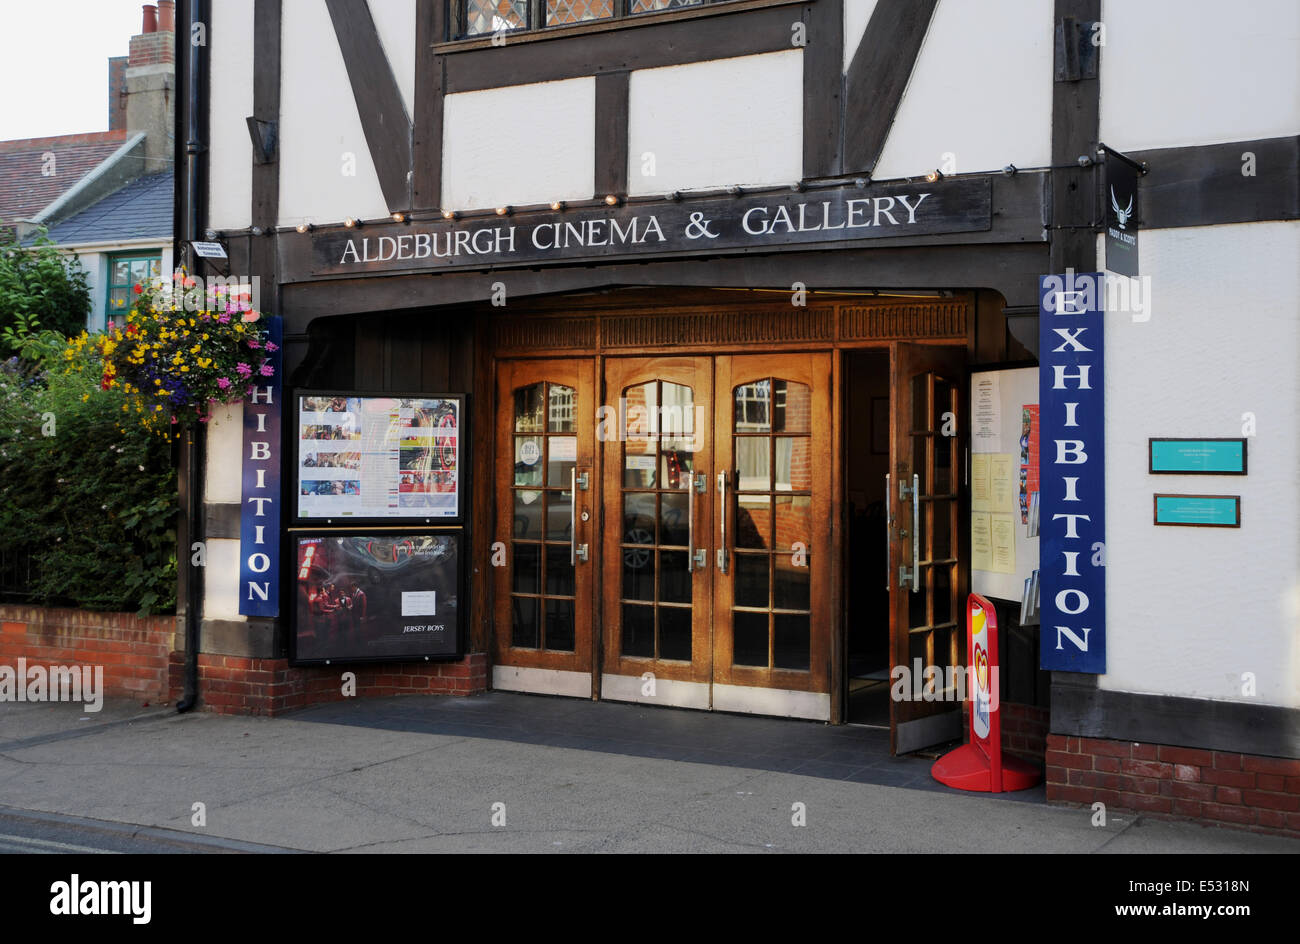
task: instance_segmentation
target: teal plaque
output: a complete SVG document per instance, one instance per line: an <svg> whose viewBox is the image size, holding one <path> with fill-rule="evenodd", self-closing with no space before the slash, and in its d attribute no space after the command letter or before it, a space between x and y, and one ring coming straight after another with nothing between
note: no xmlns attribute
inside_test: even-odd
<svg viewBox="0 0 1300 944"><path fill-rule="evenodd" d="M1149 440L1150 458L1149 471L1154 474L1212 474L1245 475L1247 470L1247 457L1246 442L1245 438L1225 439L1188 439L1154 438Z"/></svg>
<svg viewBox="0 0 1300 944"><path fill-rule="evenodd" d="M1218 527L1240 527L1240 497L1216 495L1179 495L1155 494L1154 499L1154 521L1155 525Z"/></svg>

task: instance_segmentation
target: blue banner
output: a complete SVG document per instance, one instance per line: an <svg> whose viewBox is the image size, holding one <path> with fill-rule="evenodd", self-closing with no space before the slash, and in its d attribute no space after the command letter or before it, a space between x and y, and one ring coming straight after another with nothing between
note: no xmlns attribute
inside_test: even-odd
<svg viewBox="0 0 1300 944"><path fill-rule="evenodd" d="M1040 277L1040 559L1040 664L1044 670L1105 674L1105 550L1103 274L1077 274L1068 269L1066 274Z"/></svg>
<svg viewBox="0 0 1300 944"><path fill-rule="evenodd" d="M256 373L243 407L242 488L240 544L239 613L250 616L275 617L279 615L280 553L280 484L282 373L282 321L280 317L262 315L268 337L266 360L273 372L269 378Z"/></svg>

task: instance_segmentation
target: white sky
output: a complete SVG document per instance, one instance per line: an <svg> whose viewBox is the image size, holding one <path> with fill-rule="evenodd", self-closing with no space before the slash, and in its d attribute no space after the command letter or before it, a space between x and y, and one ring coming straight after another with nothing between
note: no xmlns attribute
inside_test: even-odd
<svg viewBox="0 0 1300 944"><path fill-rule="evenodd" d="M143 0L0 0L0 36L4 36L6 91L0 104L0 140L100 131L108 129L108 57L128 54L129 37L141 33Z"/></svg>

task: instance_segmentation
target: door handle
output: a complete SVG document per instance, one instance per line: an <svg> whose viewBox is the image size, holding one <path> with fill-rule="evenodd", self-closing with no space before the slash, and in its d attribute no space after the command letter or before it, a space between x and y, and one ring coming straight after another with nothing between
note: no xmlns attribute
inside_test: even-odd
<svg viewBox="0 0 1300 944"><path fill-rule="evenodd" d="M696 495L697 491L703 491L707 479L702 475L698 477L693 472L688 475L688 556L687 561L689 573L698 567L703 568L707 566L707 551L703 549L695 550L695 515Z"/></svg>
<svg viewBox="0 0 1300 944"><path fill-rule="evenodd" d="M891 475L886 473L885 506L887 519L886 538L886 558L887 590L891 588L893 576L892 569L892 536L894 520L892 491L891 484Z"/></svg>
<svg viewBox="0 0 1300 944"><path fill-rule="evenodd" d="M716 565L719 571L725 575L728 571L728 556L726 532L726 526L728 507L726 498L728 487L728 473L724 471L717 474L717 488L720 498L719 504L720 514L720 545L716 553Z"/></svg>
<svg viewBox="0 0 1300 944"><path fill-rule="evenodd" d="M909 581L911 593L919 593L919 474L913 474L910 491L905 480L900 481L900 501L911 499L912 505L912 526L911 530L912 546L912 568L900 564L898 574L899 588L907 588ZM901 532L900 536L907 536L905 532Z"/></svg>
<svg viewBox="0 0 1300 944"><path fill-rule="evenodd" d="M912 544L913 548L912 561L912 585L911 589L913 593L919 593L919 474L913 474L912 497L913 522L912 531Z"/></svg>
<svg viewBox="0 0 1300 944"><path fill-rule="evenodd" d="M579 545L577 541L578 474L575 466L571 471L571 490L570 555L570 563L575 566L579 560L586 562L588 558L588 544L584 543ZM586 484L586 473L582 473L583 488Z"/></svg>

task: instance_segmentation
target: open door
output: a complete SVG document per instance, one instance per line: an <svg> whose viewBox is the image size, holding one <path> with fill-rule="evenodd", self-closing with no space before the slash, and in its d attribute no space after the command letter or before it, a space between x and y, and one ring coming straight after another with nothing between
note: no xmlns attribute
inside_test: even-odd
<svg viewBox="0 0 1300 944"><path fill-rule="evenodd" d="M892 351L892 434L886 506L889 530L890 639L895 667L905 666L910 686L905 698L891 697L891 748L894 754L907 753L961 737L961 703L956 700L956 671L961 667L963 602L966 592L963 474L967 432L964 420L965 347L896 343Z"/></svg>

